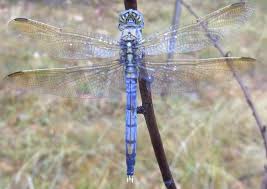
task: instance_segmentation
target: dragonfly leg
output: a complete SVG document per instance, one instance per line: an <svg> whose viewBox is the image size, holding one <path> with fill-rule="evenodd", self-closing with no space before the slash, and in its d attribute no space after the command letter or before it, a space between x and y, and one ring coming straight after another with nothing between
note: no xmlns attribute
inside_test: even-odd
<svg viewBox="0 0 267 189"><path fill-rule="evenodd" d="M147 111L146 111L148 107L152 105L151 103L143 103L143 105L138 107L137 108L137 113L140 114L146 114Z"/></svg>
<svg viewBox="0 0 267 189"><path fill-rule="evenodd" d="M137 107L137 114L145 114L145 110L144 106L141 106Z"/></svg>

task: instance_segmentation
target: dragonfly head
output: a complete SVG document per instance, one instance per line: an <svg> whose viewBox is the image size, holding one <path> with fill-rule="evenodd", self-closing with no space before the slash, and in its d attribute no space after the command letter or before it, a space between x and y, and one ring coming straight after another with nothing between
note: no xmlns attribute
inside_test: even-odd
<svg viewBox="0 0 267 189"><path fill-rule="evenodd" d="M141 31L144 27L144 19L142 13L139 12L139 11L131 9L124 11L120 13L119 18L119 25L118 27L121 31L125 29L126 28L130 27L139 28Z"/></svg>
<svg viewBox="0 0 267 189"><path fill-rule="evenodd" d="M139 11L131 9L130 9L120 13L119 19L119 23L118 27L121 32L122 30L122 37L125 38L135 38L139 39L141 36L141 31L144 27L144 20L143 16Z"/></svg>

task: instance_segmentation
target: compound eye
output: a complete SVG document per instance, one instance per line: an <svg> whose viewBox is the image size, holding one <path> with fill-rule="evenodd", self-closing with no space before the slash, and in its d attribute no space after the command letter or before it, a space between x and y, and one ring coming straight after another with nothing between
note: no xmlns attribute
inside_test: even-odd
<svg viewBox="0 0 267 189"><path fill-rule="evenodd" d="M139 16L136 20L136 24L140 24L141 23L140 18Z"/></svg>

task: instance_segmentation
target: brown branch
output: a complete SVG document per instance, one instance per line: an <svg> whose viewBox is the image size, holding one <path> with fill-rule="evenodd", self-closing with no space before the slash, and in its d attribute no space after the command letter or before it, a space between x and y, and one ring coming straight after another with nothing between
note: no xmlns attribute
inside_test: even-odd
<svg viewBox="0 0 267 189"><path fill-rule="evenodd" d="M260 131L263 141L265 149L266 159L267 157L267 143L266 126L264 125L263 124L262 120L255 106L250 93L246 87L242 80L236 72L231 64L231 62L228 62L228 66L229 66L232 72L234 77L239 85L243 93L245 99L248 105L252 112L252 114L256 122L257 126ZM192 8L191 6L184 2L184 0L181 0L182 5L196 18L198 19L199 17L196 13ZM229 53L225 53L225 52L222 47L221 47L216 43L214 41L214 47L219 51L221 55L227 57ZM265 176L263 177L262 184L262 189L267 189L267 170L265 167ZM207 29L205 25L202 25L202 26L206 31ZM212 37L210 36L209 36L212 41L213 41Z"/></svg>
<svg viewBox="0 0 267 189"><path fill-rule="evenodd" d="M154 111L152 97L146 81L143 79L139 81L139 87L141 95L142 103L142 108L138 110L143 113L147 126L151 140L154 151L164 182L167 189L176 189L176 186L171 173L167 160L162 142L160 134L158 128ZM125 7L126 11L128 9L137 9L137 1L135 0L124 0ZM142 74L146 74L148 73L144 73Z"/></svg>
<svg viewBox="0 0 267 189"><path fill-rule="evenodd" d="M152 98L150 90L147 85L146 81L144 80L139 80L139 85L141 96L142 101L142 105L144 108L144 115L147 126L151 140L155 155L165 184L168 189L176 189L175 183L174 182L172 176L167 160L162 142L161 137L159 132L155 115L154 111Z"/></svg>
<svg viewBox="0 0 267 189"><path fill-rule="evenodd" d="M128 9L132 9L137 10L137 0L124 0L125 9L128 10Z"/></svg>

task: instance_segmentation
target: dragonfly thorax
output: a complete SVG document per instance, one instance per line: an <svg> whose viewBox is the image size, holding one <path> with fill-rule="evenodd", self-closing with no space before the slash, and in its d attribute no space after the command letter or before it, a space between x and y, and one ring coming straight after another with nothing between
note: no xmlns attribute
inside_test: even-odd
<svg viewBox="0 0 267 189"><path fill-rule="evenodd" d="M121 43L121 48L122 46L120 60L121 63L124 67L125 73L125 77L130 78L137 78L138 76L138 64L140 61L141 56L140 55L139 51L137 51L137 46L136 48L137 43L138 42L134 40L132 41L126 41L122 40Z"/></svg>

